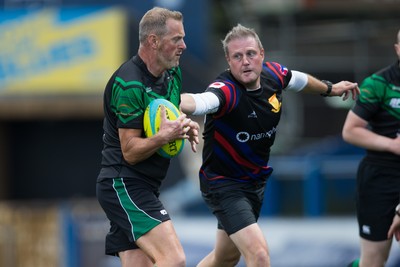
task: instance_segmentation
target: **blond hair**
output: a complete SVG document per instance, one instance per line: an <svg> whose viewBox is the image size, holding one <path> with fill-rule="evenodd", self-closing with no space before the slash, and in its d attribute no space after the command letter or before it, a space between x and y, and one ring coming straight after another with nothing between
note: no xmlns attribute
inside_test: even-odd
<svg viewBox="0 0 400 267"><path fill-rule="evenodd" d="M224 40L222 40L223 49L226 57L229 53L228 48L228 44L233 40L240 39L248 37L251 37L255 39L260 49L264 49L258 35L255 31L254 29L248 28L239 24L238 25L232 28L226 35Z"/></svg>

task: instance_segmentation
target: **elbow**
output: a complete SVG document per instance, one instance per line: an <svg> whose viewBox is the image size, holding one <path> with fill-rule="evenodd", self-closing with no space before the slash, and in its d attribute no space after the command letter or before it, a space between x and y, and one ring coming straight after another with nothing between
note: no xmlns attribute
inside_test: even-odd
<svg viewBox="0 0 400 267"><path fill-rule="evenodd" d="M191 115L195 111L196 105L196 104L193 98L190 94L182 94L181 97L181 101L180 106L181 110L183 113Z"/></svg>
<svg viewBox="0 0 400 267"><path fill-rule="evenodd" d="M350 144L353 144L353 140L352 136L353 136L350 131L348 131L345 127L342 131L342 139L346 142Z"/></svg>
<svg viewBox="0 0 400 267"><path fill-rule="evenodd" d="M132 166L137 164L139 161L134 160L132 161L133 160L127 161L126 159L126 161L129 165L133 165Z"/></svg>
<svg viewBox="0 0 400 267"><path fill-rule="evenodd" d="M188 104L186 103L182 104L182 102L180 106L182 112L185 114L192 115L194 110L194 108Z"/></svg>
<svg viewBox="0 0 400 267"><path fill-rule="evenodd" d="M344 129L342 131L342 139L346 142L350 141L347 139L349 138L348 135L347 131Z"/></svg>
<svg viewBox="0 0 400 267"><path fill-rule="evenodd" d="M139 162L136 160L130 160L132 159L128 160L125 158L124 157L125 162L126 162L130 165L135 165Z"/></svg>
<svg viewBox="0 0 400 267"><path fill-rule="evenodd" d="M140 159L131 153L123 153L123 157L124 161L128 163L130 165L136 165L139 161L140 163Z"/></svg>
<svg viewBox="0 0 400 267"><path fill-rule="evenodd" d="M342 133L342 138L346 143L347 141L347 133L343 128L341 135Z"/></svg>

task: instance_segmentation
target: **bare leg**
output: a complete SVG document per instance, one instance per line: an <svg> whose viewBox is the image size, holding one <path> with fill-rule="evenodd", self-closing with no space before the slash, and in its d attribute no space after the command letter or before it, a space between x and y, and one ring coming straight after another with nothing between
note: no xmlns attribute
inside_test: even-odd
<svg viewBox="0 0 400 267"><path fill-rule="evenodd" d="M371 241L362 238L360 239L361 245L361 250L360 267L384 267L389 255L390 250L392 242L392 240L380 241L379 242Z"/></svg>
<svg viewBox="0 0 400 267"><path fill-rule="evenodd" d="M157 267L185 267L186 263L185 255L183 249L177 236L171 220L169 220L160 224L144 235L138 239L136 243L150 259L152 259L154 263Z"/></svg>
<svg viewBox="0 0 400 267"><path fill-rule="evenodd" d="M241 256L239 251L234 244L225 231L221 230L217 230L216 244L214 250L209 253L196 267L231 267L235 266L239 261Z"/></svg>
<svg viewBox="0 0 400 267"><path fill-rule="evenodd" d="M253 223L255 224L250 225L231 235L230 237L236 245L244 257L247 267L270 267L270 259L269 255L268 246L263 234L257 223Z"/></svg>
<svg viewBox="0 0 400 267"><path fill-rule="evenodd" d="M122 267L130 267L139 266L148 267L152 267L155 265L154 264L146 254L140 249L134 249L132 250L128 250L120 252L119 251L119 256L121 261Z"/></svg>

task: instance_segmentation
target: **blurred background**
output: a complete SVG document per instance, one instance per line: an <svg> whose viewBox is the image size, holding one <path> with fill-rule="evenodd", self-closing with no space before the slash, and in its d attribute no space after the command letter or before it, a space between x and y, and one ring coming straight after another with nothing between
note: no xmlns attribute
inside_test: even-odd
<svg viewBox="0 0 400 267"><path fill-rule="evenodd" d="M118 66L138 51L138 22L146 11L156 5L178 10L184 14L187 50L181 59L184 87L186 92L201 92L216 75L227 67L223 54L221 42L228 30L238 23L257 29L266 51L266 60L279 62L291 69L307 72L319 78L334 81L347 80L361 82L366 76L396 61L393 45L400 26L400 0L204 0L196 1L174 0L0 0L0 267L105 267L120 266L118 259L104 255L104 239L108 229L108 223L95 198L95 185L100 166L102 143L102 94L107 80ZM268 183L260 224L269 243L273 267L334 267L344 266L359 255L358 236L354 205L355 175L358 163L364 152L343 142L341 138L342 124L353 101L290 93L284 94L284 110L270 164L275 170ZM174 159L160 195L174 221L188 258L188 267L192 267L213 248L216 222L203 203L198 189L197 174L201 159L199 153L193 156L187 145L181 155ZM394 243L388 266L400 266L399 246Z"/></svg>

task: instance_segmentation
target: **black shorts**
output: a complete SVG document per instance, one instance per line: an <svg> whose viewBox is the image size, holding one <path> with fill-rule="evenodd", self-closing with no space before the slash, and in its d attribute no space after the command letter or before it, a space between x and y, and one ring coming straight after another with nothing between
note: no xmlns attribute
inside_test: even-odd
<svg viewBox="0 0 400 267"><path fill-rule="evenodd" d="M357 176L357 195L356 200L357 216L359 227L359 235L363 238L372 241L382 241L387 240L387 233L392 222L396 206L399 202L400 182L400 168L392 168L374 164L365 160L362 160L359 166Z"/></svg>
<svg viewBox="0 0 400 267"><path fill-rule="evenodd" d="M106 254L111 255L116 255L121 251L138 248L135 242L136 240L161 223L170 219L169 215L158 198L159 194L158 191L154 191L150 186L133 179L121 178L98 180L96 190L98 201L105 212L107 217L110 221L110 230L106 237Z"/></svg>
<svg viewBox="0 0 400 267"><path fill-rule="evenodd" d="M245 184L243 185L238 185L234 187L211 189L207 193L203 193L202 196L209 208L216 217L218 221L218 229L224 230L229 235L230 235L252 224L257 222L260 215L262 203L264 198L265 184L259 185Z"/></svg>

